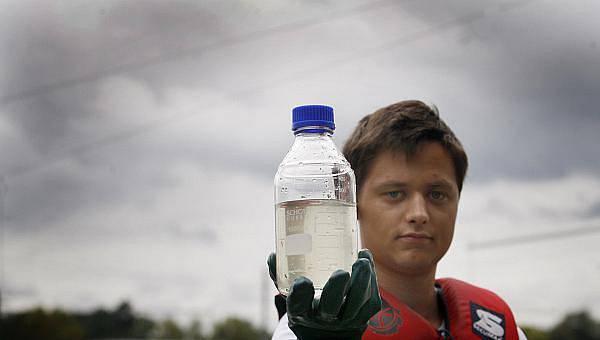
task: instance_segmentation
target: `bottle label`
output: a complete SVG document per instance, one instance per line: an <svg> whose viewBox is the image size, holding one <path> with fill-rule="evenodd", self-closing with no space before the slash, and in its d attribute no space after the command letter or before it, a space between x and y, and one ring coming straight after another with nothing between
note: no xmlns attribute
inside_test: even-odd
<svg viewBox="0 0 600 340"><path fill-rule="evenodd" d="M301 255L309 253L312 251L312 238L310 234L295 234L287 236L286 242L287 244L286 251L286 255Z"/></svg>

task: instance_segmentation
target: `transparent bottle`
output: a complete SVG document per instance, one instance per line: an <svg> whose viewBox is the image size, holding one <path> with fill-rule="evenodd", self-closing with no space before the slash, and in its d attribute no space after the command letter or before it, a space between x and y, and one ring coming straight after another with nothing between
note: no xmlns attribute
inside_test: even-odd
<svg viewBox="0 0 600 340"><path fill-rule="evenodd" d="M294 143L280 165L274 179L275 197L277 281L280 292L285 295L289 294L289 289L297 277L304 276L312 280L318 295L331 275L337 268L350 272L358 251L355 175L349 164L333 142L332 135L335 128L332 107L320 105L307 105L294 108L292 112L293 119L292 130L295 136Z"/></svg>

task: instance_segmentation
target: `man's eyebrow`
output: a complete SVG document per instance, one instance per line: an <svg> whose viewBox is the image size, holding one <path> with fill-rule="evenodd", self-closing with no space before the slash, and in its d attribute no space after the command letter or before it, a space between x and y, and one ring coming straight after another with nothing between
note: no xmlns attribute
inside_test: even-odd
<svg viewBox="0 0 600 340"><path fill-rule="evenodd" d="M407 183L399 181L393 180L389 180L391 181L385 181L380 183L376 183L375 186L377 188L398 187L404 187L408 186Z"/></svg>
<svg viewBox="0 0 600 340"><path fill-rule="evenodd" d="M453 187L454 185L450 182L446 180L442 179L439 179L429 184L430 187Z"/></svg>

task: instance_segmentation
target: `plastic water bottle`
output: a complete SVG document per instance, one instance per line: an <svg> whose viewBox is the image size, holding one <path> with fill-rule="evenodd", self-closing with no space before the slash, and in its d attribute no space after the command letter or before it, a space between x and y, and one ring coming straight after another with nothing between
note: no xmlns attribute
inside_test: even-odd
<svg viewBox="0 0 600 340"><path fill-rule="evenodd" d="M292 130L295 136L293 145L279 166L274 180L275 188L277 278L278 288L282 294L287 295L292 284L297 277L304 276L312 280L318 295L331 275L337 268L351 272L351 267L357 258L357 240L356 192L355 175L349 164L332 140L332 135L335 129L333 114L333 108L321 105L307 105L294 108L292 112L293 119Z"/></svg>

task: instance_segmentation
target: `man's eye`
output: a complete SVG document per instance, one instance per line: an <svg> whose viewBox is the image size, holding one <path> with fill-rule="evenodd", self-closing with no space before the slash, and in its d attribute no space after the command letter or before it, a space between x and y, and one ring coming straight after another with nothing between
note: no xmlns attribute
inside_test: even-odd
<svg viewBox="0 0 600 340"><path fill-rule="evenodd" d="M390 191L392 192L387 192L388 197L392 198L393 199L398 199L396 198L400 197L400 192L398 191Z"/></svg>
<svg viewBox="0 0 600 340"><path fill-rule="evenodd" d="M431 191L429 194L430 197L434 200L443 200L446 198L446 194L442 193L444 192L436 191Z"/></svg>

